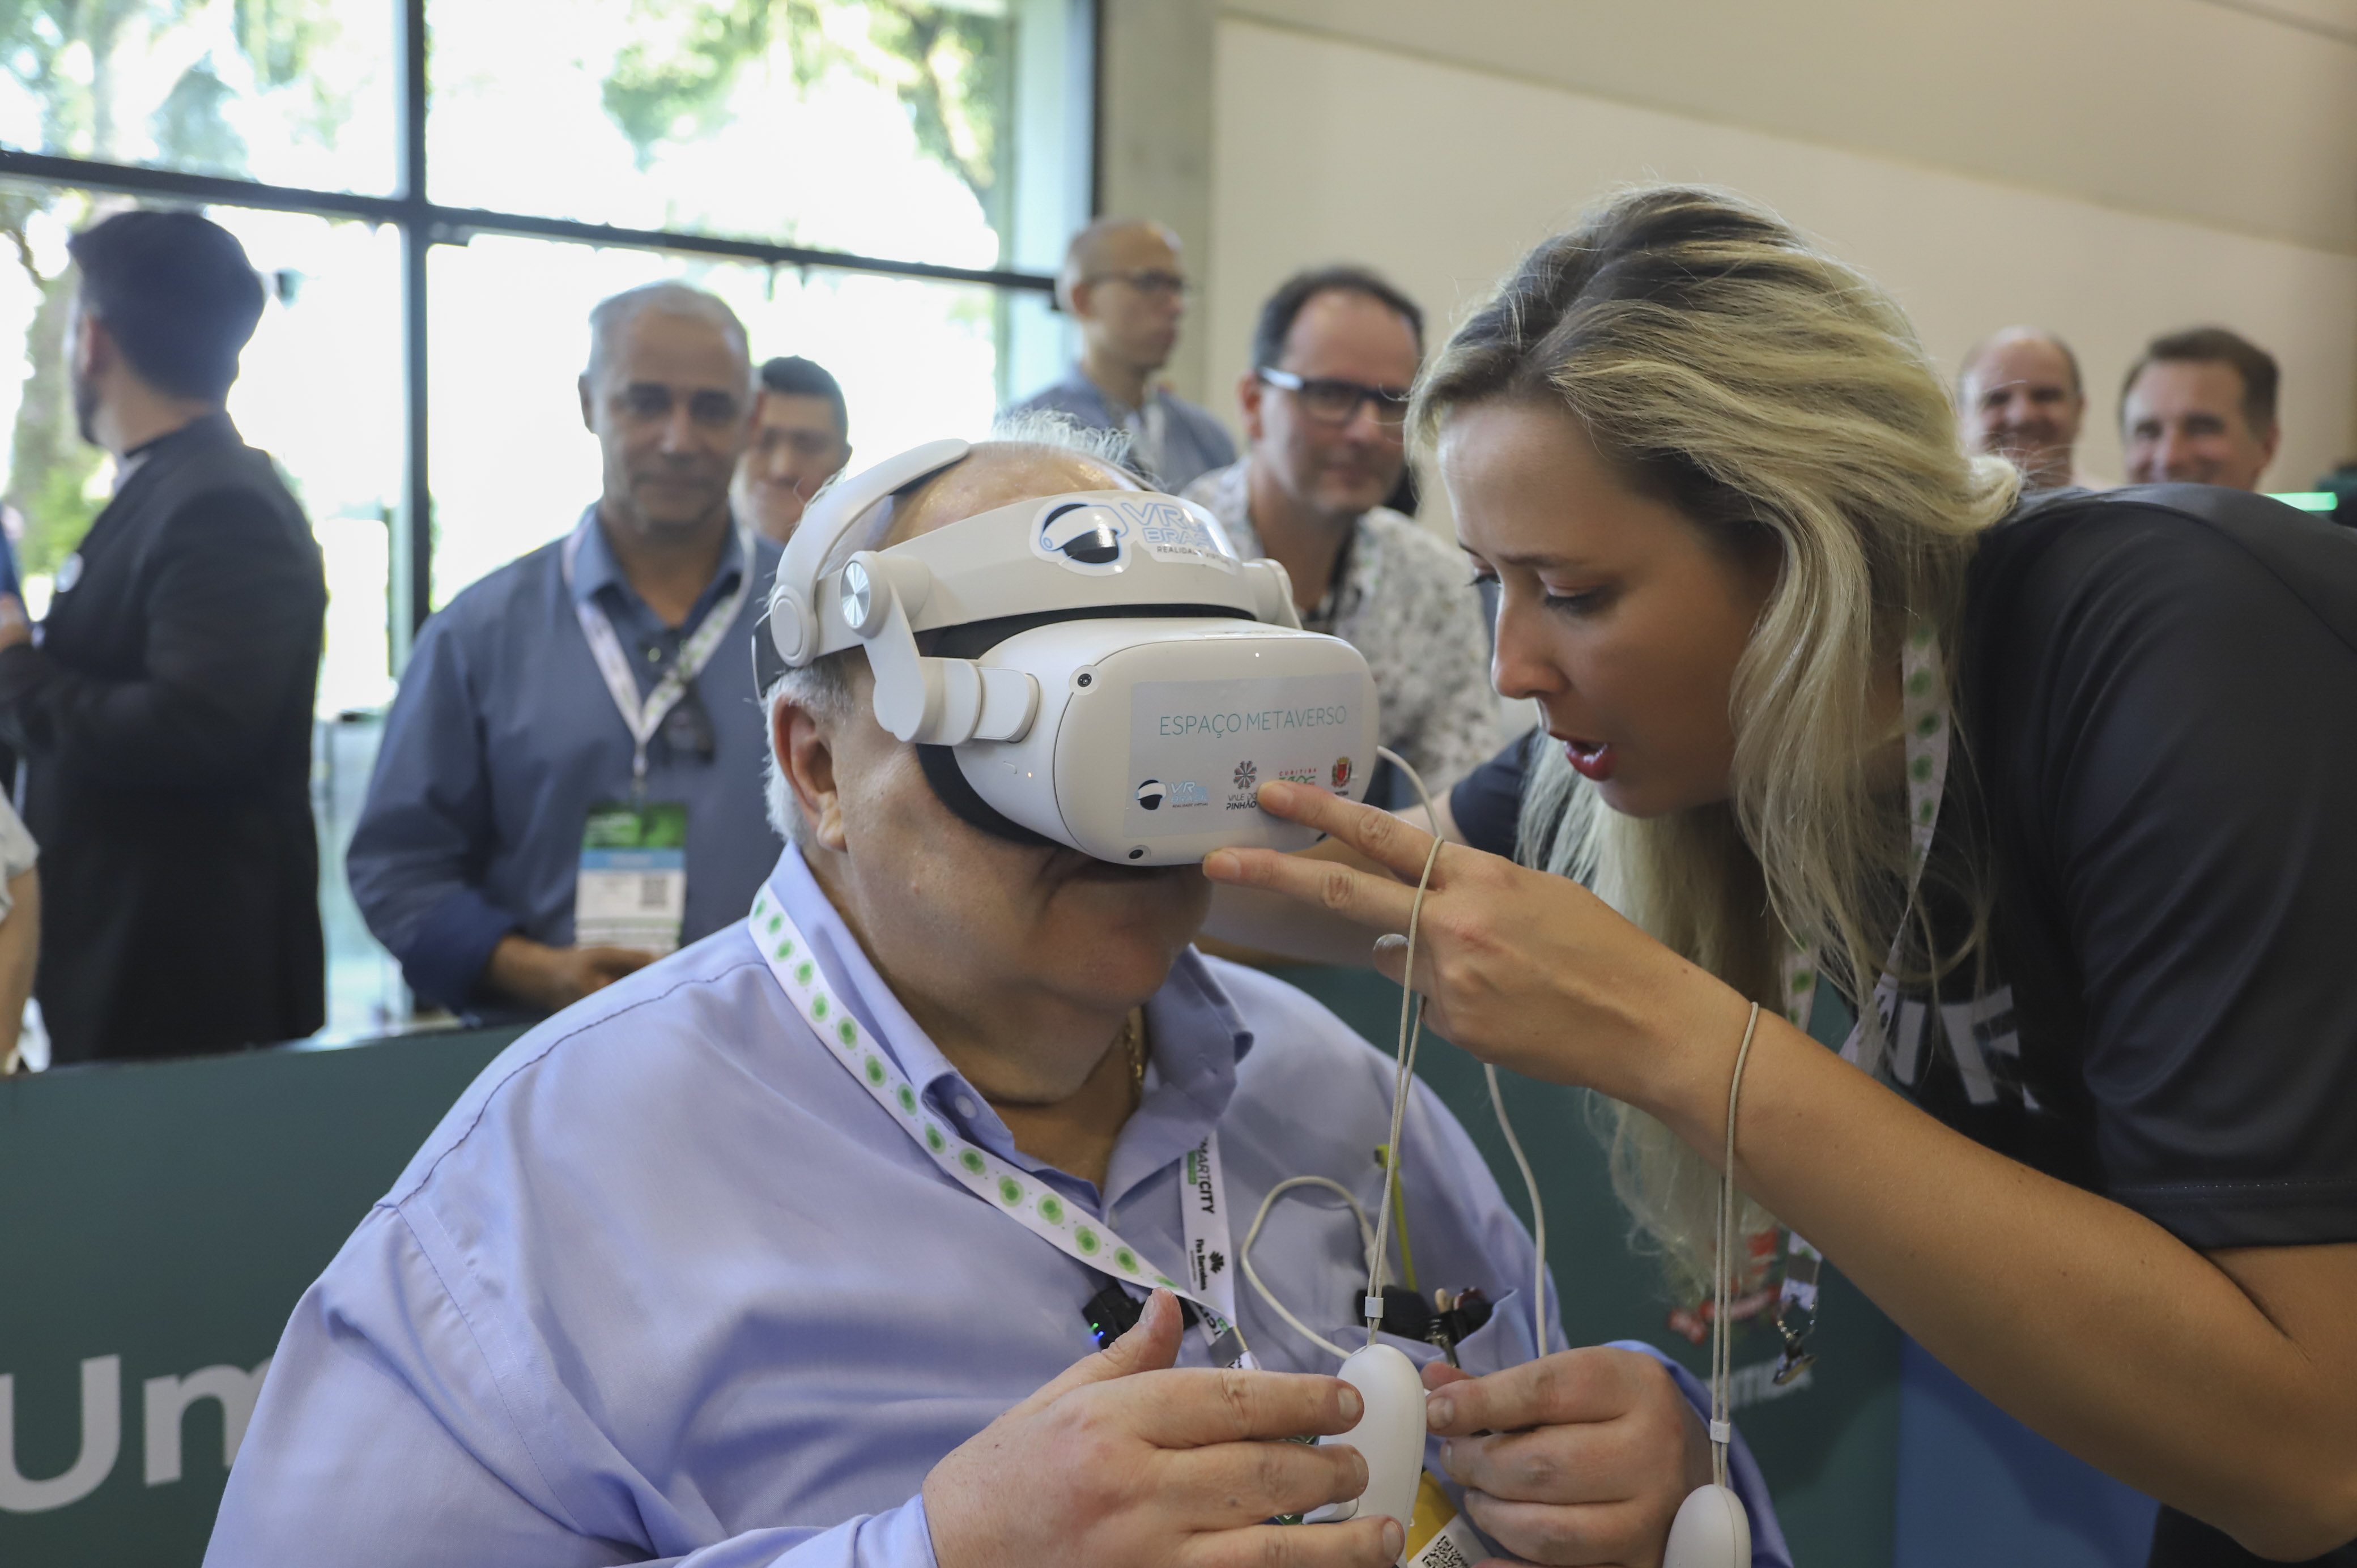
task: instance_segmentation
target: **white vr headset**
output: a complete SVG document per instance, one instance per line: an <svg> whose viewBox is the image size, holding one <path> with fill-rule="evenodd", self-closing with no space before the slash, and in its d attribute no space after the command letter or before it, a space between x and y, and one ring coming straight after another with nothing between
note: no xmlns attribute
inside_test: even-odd
<svg viewBox="0 0 2357 1568"><path fill-rule="evenodd" d="M1218 847L1305 848L1320 835L1259 810L1256 786L1281 778L1361 800L1376 758L1378 699L1365 660L1344 640L1300 630L1286 572L1274 561L1240 561L1219 523L1203 509L1168 495L1120 489L1066 494L1005 506L824 569L842 539L877 504L967 456L968 443L946 439L914 448L832 487L813 502L782 557L753 653L762 691L786 668L856 647L866 650L877 723L918 750L932 787L960 817L1002 837L1068 845L1103 861L1144 866L1192 863Z"/></svg>

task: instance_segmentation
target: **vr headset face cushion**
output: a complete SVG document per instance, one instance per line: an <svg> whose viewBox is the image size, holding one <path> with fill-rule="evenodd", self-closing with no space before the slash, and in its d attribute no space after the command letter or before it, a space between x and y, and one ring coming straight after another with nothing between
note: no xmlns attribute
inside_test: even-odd
<svg viewBox="0 0 2357 1568"><path fill-rule="evenodd" d="M1009 638L1039 626L1076 619L1222 617L1243 618L1232 608L1176 605L1172 606L1116 606L990 618L919 634L920 651L935 658L977 659ZM1001 840L1027 846L1056 847L1059 843L1013 821L985 801L973 787L956 759L954 746L919 744L916 747L922 774L942 803L964 823Z"/></svg>
<svg viewBox="0 0 2357 1568"><path fill-rule="evenodd" d="M963 773L955 757L954 746L920 744L915 747L922 773L939 800L961 821L994 837L1026 846L1055 847L1055 842L1014 822L982 799Z"/></svg>

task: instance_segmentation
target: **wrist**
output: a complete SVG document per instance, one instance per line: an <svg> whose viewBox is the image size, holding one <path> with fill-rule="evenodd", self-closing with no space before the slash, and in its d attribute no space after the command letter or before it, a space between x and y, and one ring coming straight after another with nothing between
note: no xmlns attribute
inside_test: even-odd
<svg viewBox="0 0 2357 1568"><path fill-rule="evenodd" d="M1738 990L1695 965L1678 960L1684 972L1676 983L1659 988L1657 1004L1643 1022L1645 1047L1633 1065L1629 1094L1616 1096L1658 1120L1692 1146L1707 1154L1717 1153L1724 1138L1728 1085L1752 1004Z"/></svg>
<svg viewBox="0 0 2357 1568"><path fill-rule="evenodd" d="M492 988L514 999L535 1004L544 1004L550 978L549 960L556 950L512 931L497 941L483 970Z"/></svg>

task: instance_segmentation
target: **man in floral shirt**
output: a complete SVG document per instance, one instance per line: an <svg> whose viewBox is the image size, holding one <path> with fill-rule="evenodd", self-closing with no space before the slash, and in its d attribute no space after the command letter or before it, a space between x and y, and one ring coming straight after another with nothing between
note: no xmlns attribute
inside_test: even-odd
<svg viewBox="0 0 2357 1568"><path fill-rule="evenodd" d="M1302 273L1284 285L1262 308L1250 369L1238 386L1249 450L1243 460L1202 476L1185 493L1220 517L1243 556L1270 556L1286 567L1305 627L1349 640L1369 660L1382 703L1381 742L1405 757L1437 792L1496 752L1504 737L1487 672L1489 645L1481 602L1459 554L1409 519L1379 504L1397 485L1405 467L1404 415L1421 353L1421 312L1381 276L1353 266ZM1394 807L1413 803L1412 790L1386 767L1371 781L1369 800Z"/></svg>

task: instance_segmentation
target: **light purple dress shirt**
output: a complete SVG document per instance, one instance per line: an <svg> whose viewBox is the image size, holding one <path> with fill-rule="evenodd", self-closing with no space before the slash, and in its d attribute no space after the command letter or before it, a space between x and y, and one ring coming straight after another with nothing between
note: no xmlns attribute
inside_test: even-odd
<svg viewBox="0 0 2357 1568"><path fill-rule="evenodd" d="M655 1561L692 1568L931 1567L920 1486L940 1458L1092 1348L1081 1309L1103 1281L952 1182L852 1079L789 1005L740 921L587 999L522 1036L471 1086L293 1313L234 1466L206 1562L212 1568L332 1562L341 1568L552 1568ZM909 1019L791 848L769 884L812 940L831 988L944 1116L973 1140L1044 1179L1174 1273L1181 1252L1179 1160L1216 1125L1237 1241L1269 1187L1297 1173L1334 1176L1372 1210L1380 1191L1372 1153L1387 1131L1391 1066L1324 1009L1283 982L1188 952L1146 1007L1154 1059L1142 1103L1114 1148L1104 1193L1018 1153L1002 1122ZM1420 1085L1404 1133L1408 1236L1425 1282L1488 1291L1499 1310L1459 1350L1469 1370L1492 1371L1530 1357L1531 1242L1461 1128ZM1253 1255L1265 1280L1304 1320L1347 1344L1364 1279L1356 1225L1337 1201L1280 1198ZM1331 1371L1335 1365L1239 1283L1242 1328L1271 1369ZM1748 1452L1738 1463L1769 1564L1788 1564ZM1206 1364L1201 1337L1189 1333L1180 1364Z"/></svg>

